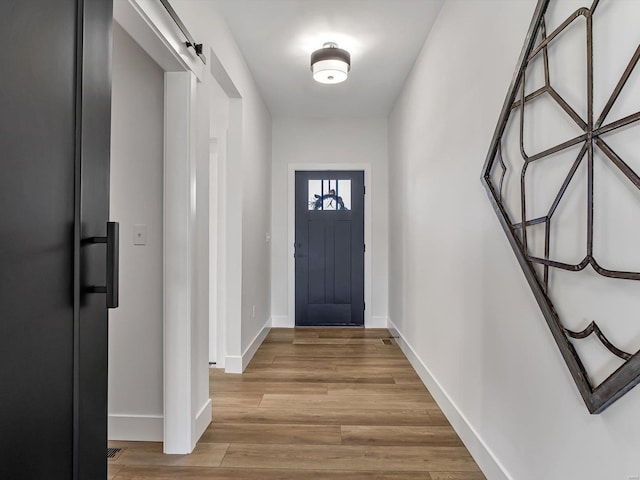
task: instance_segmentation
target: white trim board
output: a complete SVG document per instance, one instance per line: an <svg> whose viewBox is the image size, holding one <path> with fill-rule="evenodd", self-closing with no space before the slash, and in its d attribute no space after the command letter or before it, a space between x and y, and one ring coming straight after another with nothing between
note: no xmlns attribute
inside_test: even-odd
<svg viewBox="0 0 640 480"><path fill-rule="evenodd" d="M164 434L164 420L162 415L144 415L122 414L110 414L108 417L108 437L110 440L129 441L141 441L162 442Z"/></svg>
<svg viewBox="0 0 640 480"><path fill-rule="evenodd" d="M293 320L290 320L290 316L271 316L271 328L294 328L295 324Z"/></svg>
<svg viewBox="0 0 640 480"><path fill-rule="evenodd" d="M259 348L271 329L272 320L269 318L262 328L244 351L241 356L226 356L225 363L225 373L240 374L244 371Z"/></svg>
<svg viewBox="0 0 640 480"><path fill-rule="evenodd" d="M288 275L288 319L287 324L291 327L295 327L295 268L294 253L295 231L295 171L364 171L364 185L368 188L365 196L364 235L365 245L372 245L372 205L371 174L372 168L370 163L288 163L288 218L287 222L288 226ZM366 248L364 256L364 287L365 305L372 305L371 297L372 293L372 261L371 254L372 248ZM373 328L370 306L369 309L365 309L364 322L365 328Z"/></svg>
<svg viewBox="0 0 640 480"><path fill-rule="evenodd" d="M370 324L366 326L369 328L385 328L385 330L388 326L388 321L387 317L383 316L372 316L371 319Z"/></svg>
<svg viewBox="0 0 640 480"><path fill-rule="evenodd" d="M113 6L113 17L128 33L165 72L184 71L192 71L201 82L204 74L204 65L191 49L187 48L183 40L184 35L165 9L159 2L152 0L116 0Z"/></svg>
<svg viewBox="0 0 640 480"><path fill-rule="evenodd" d="M397 343L424 384L429 391L444 414L488 480L513 480L504 467L457 406L408 342L389 318L387 328L396 339Z"/></svg>
<svg viewBox="0 0 640 480"><path fill-rule="evenodd" d="M192 432L192 443L196 444L211 422L212 420L212 402L210 397L200 409L195 417Z"/></svg>
<svg viewBox="0 0 640 480"><path fill-rule="evenodd" d="M209 260L208 270L209 288L208 294L209 298L209 349L208 358L210 363L219 363L224 354L220 352L224 344L220 340L222 328L218 324L219 318L217 314L218 308L217 304L218 300L218 209L218 190L217 186L218 178L218 167L219 147L217 138L209 137L209 192L208 201L209 211L208 238Z"/></svg>
<svg viewBox="0 0 640 480"><path fill-rule="evenodd" d="M195 236L195 206L193 190L195 185L196 166L195 149L195 124L196 78L192 72L165 72L165 130L164 163L164 399L165 434L164 439L164 453L186 454L192 452L192 421L193 417L192 404L193 388L192 381L192 331L194 319L193 296L193 279Z"/></svg>

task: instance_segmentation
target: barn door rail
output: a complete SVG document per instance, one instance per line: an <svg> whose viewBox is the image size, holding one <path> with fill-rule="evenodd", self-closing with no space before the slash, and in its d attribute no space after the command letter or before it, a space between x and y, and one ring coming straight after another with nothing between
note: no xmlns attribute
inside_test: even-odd
<svg viewBox="0 0 640 480"><path fill-rule="evenodd" d="M185 45L189 48L193 48L197 56L201 59L204 64L206 64L206 58L203 53L203 43L197 43L177 14L169 2L169 0L160 0L160 2L164 7L167 11L170 16L184 35L186 39Z"/></svg>

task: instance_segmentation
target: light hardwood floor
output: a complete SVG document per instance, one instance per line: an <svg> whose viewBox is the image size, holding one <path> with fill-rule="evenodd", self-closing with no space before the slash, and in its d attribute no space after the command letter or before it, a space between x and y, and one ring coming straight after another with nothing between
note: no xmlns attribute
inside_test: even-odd
<svg viewBox="0 0 640 480"><path fill-rule="evenodd" d="M386 329L306 328L302 329L272 329L243 375L230 375L213 369L210 376L213 407L213 420L192 455L163 455L161 443L110 442L110 446L124 448L116 460L109 460L109 478L119 480L175 479L268 480L486 480L394 341L382 343L391 336Z"/></svg>

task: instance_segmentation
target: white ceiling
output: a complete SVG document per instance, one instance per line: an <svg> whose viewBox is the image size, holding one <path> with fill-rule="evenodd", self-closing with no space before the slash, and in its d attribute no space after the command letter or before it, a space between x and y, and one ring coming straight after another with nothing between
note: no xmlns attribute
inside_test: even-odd
<svg viewBox="0 0 640 480"><path fill-rule="evenodd" d="M348 117L386 116L393 105L442 5L443 0L212 0L227 22L257 82L272 115L277 116ZM338 85L322 85L312 80L309 62L311 52L321 47L324 42L334 42L351 52L352 66L348 80Z"/></svg>

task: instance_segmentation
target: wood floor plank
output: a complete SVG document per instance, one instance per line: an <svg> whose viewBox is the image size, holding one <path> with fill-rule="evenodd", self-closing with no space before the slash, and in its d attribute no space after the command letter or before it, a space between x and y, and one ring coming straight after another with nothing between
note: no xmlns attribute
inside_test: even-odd
<svg viewBox="0 0 640 480"><path fill-rule="evenodd" d="M411 471L447 471L476 472L478 468L464 447L396 447L360 446L290 445L285 449L278 445L231 444L220 466L227 467L273 468L284 468L322 470L346 469L350 470Z"/></svg>
<svg viewBox="0 0 640 480"><path fill-rule="evenodd" d="M230 375L222 381L237 382L298 382L321 383L361 383L384 384L391 384L396 383L393 376L385 374L381 375L373 373L342 374L335 372L316 372L312 370L292 372L286 373L275 370L270 372L262 371L258 372L254 371L245 373L241 375Z"/></svg>
<svg viewBox="0 0 640 480"><path fill-rule="evenodd" d="M301 355L308 354L312 356L318 355L323 356L330 356L334 355L351 356L364 355L373 356L402 358L403 354L397 347L374 344L375 345L311 345L277 344L272 343L268 344L264 344L259 348L263 348L265 353L276 353L280 355Z"/></svg>
<svg viewBox="0 0 640 480"><path fill-rule="evenodd" d="M318 365L345 366L358 366L362 365L379 366L383 366L396 365L411 368L409 362L404 358L379 358L374 356L368 357L361 356L357 357L341 356L295 356L273 355L270 364L273 367L287 367L292 365L302 367L313 368Z"/></svg>
<svg viewBox="0 0 640 480"><path fill-rule="evenodd" d="M327 390L325 393L332 395L384 395L407 394L420 394L431 400L432 403L435 403L428 391L426 391L423 385L407 384L359 384L339 383L335 384L331 383L326 385ZM275 392L264 392L267 393L277 393Z"/></svg>
<svg viewBox="0 0 640 480"><path fill-rule="evenodd" d="M329 329L323 328L325 329L317 329L317 334L319 338L338 338L342 337L353 338L388 338L392 336L389 330L383 328L379 329L357 328L358 329L348 328L337 328Z"/></svg>
<svg viewBox="0 0 640 480"><path fill-rule="evenodd" d="M226 406L241 407L258 407L263 397L262 393L253 393L217 392L212 394L211 398L213 407L222 407Z"/></svg>
<svg viewBox="0 0 640 480"><path fill-rule="evenodd" d="M163 454L162 443L138 442L134 445L130 443L128 448L121 454L119 458L113 461L113 464L120 465L155 465L178 466L219 466L230 444L199 443L190 455L167 455Z"/></svg>
<svg viewBox="0 0 640 480"><path fill-rule="evenodd" d="M362 471L334 470L326 471L279 469L226 468L188 467L161 467L129 466L117 476L117 480L199 480L289 480L362 480L432 480L428 472L396 472ZM477 480L470 476L468 480Z"/></svg>
<svg viewBox="0 0 640 480"><path fill-rule="evenodd" d="M329 409L334 410L340 408L363 409L388 409L392 410L401 409L418 409L427 408L433 401L429 395L419 394L407 394L399 393L395 395L350 395L345 397L334 395L299 395L267 394L263 396L259 406L262 408L285 408L289 405L306 408Z"/></svg>
<svg viewBox="0 0 640 480"><path fill-rule="evenodd" d="M295 333L284 331L288 329L283 329L280 331L274 330L276 329L271 329L270 333L265 339L263 343L273 343L292 342L295 337Z"/></svg>
<svg viewBox="0 0 640 480"><path fill-rule="evenodd" d="M429 414L430 422L434 425L450 425L449 421L443 413L439 408L428 408L427 410L428 416Z"/></svg>
<svg viewBox="0 0 640 480"><path fill-rule="evenodd" d="M107 464L107 480L113 480L116 476L124 467L123 465L118 465L111 463L113 462L108 461Z"/></svg>
<svg viewBox="0 0 640 480"><path fill-rule="evenodd" d="M225 407L216 409L213 418L213 423L235 423L242 422L271 424L276 423L334 425L414 425L420 426L436 425L426 409L420 410L398 410L374 409L362 410L357 408L349 409L332 410L323 408L318 409L302 408L277 409L265 408L241 409Z"/></svg>
<svg viewBox="0 0 640 480"><path fill-rule="evenodd" d="M317 337L319 338L307 337L309 338L294 338L292 343L295 345L382 345L381 338L346 338L348 337L337 338Z"/></svg>
<svg viewBox="0 0 640 480"><path fill-rule="evenodd" d="M366 373L389 374L395 377L397 375L405 376L410 376L415 374L412 368L408 363L403 365L337 365L335 368L338 373L352 375L355 373Z"/></svg>
<svg viewBox="0 0 640 480"><path fill-rule="evenodd" d="M414 372L409 373L392 373L391 375L394 380L394 383L399 384L423 385L423 384L419 376Z"/></svg>
<svg viewBox="0 0 640 480"><path fill-rule="evenodd" d="M306 382L225 382L216 381L218 382L212 382L211 391L213 395L220 393L262 394L274 394L278 393L285 394L327 394L329 390L329 384L314 383ZM388 386L394 386L399 389L402 386L389 384ZM343 385L341 384L330 384L333 385ZM355 384L358 385L368 385L366 384Z"/></svg>
<svg viewBox="0 0 640 480"><path fill-rule="evenodd" d="M200 442L219 443L230 443L297 444L340 445L342 441L340 425L261 424L237 423L212 423L202 436Z"/></svg>
<svg viewBox="0 0 640 480"><path fill-rule="evenodd" d="M432 480L486 480L485 476L480 472L435 472L431 474Z"/></svg>
<svg viewBox="0 0 640 480"><path fill-rule="evenodd" d="M381 426L341 425L342 439L342 444L347 445L376 445L380 446L384 445L393 446L463 446L461 441L453 429L447 426Z"/></svg>
<svg viewBox="0 0 640 480"><path fill-rule="evenodd" d="M252 367L261 366L265 367L268 366L272 366L274 358L274 357L275 356L271 355L269 356L265 356L257 358L254 357L249 364L247 368Z"/></svg>
<svg viewBox="0 0 640 480"><path fill-rule="evenodd" d="M296 375L306 375L310 373L310 368L307 366L291 365L283 368L279 367L277 372L279 376L290 376L294 379ZM255 365L256 366L251 366L246 369L243 375L259 374L265 374L267 377L273 374L273 366ZM322 374L329 375L338 373L336 366L324 364L318 364L313 369L313 374ZM353 371L347 374L353 375Z"/></svg>
<svg viewBox="0 0 640 480"><path fill-rule="evenodd" d="M167 466L127 465L120 471L115 480L174 480L178 479L183 480L208 480L214 478L218 478L217 473L220 469L216 467L196 467L192 466L186 467Z"/></svg>

